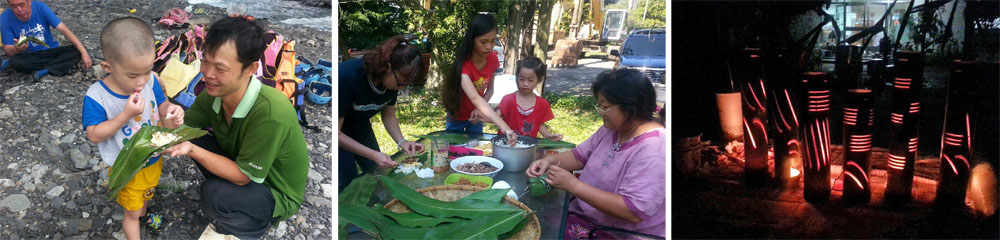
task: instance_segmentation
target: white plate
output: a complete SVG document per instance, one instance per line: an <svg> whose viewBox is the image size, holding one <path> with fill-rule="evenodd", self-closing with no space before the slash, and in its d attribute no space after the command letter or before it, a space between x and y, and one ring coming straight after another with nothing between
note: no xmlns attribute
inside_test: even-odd
<svg viewBox="0 0 1000 240"><path fill-rule="evenodd" d="M464 156L466 157L461 157L451 160L450 167L455 171L464 174L470 175L483 176L494 177L503 167L503 163L499 160L491 157L481 156ZM487 173L470 173L458 170L457 171L457 166L467 163L479 163L481 162L486 162L495 167L497 167L497 170Z"/></svg>

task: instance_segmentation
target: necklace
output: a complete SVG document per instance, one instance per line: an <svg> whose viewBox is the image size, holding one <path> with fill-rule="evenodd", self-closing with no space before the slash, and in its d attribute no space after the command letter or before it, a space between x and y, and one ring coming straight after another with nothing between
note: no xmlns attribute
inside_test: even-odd
<svg viewBox="0 0 1000 240"><path fill-rule="evenodd" d="M368 75L368 82L372 90L377 94L381 95L385 93L386 91L386 89L381 89L381 90L377 88L376 87L373 82L373 77L370 75Z"/></svg>
<svg viewBox="0 0 1000 240"><path fill-rule="evenodd" d="M609 158L613 160L615 156L615 153L619 152L623 146L624 146L637 139L641 136L654 131L661 129L662 128L656 128L647 131L641 134L635 136L628 140L623 143L620 143L620 137L616 134L613 147L613 151L609 152ZM602 164L605 168L609 166L608 160L605 160Z"/></svg>

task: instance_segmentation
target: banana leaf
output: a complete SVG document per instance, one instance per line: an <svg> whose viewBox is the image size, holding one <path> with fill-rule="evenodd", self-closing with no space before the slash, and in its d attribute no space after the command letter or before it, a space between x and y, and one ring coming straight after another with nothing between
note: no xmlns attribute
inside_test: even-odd
<svg viewBox="0 0 1000 240"><path fill-rule="evenodd" d="M539 140L538 138L538 143L536 146L539 148L572 148L576 146L576 144L571 143L563 141L555 141L547 139L544 139L540 138Z"/></svg>
<svg viewBox="0 0 1000 240"><path fill-rule="evenodd" d="M378 176L385 187L389 190L393 197L399 200L417 213L437 217L460 217L468 219L477 219L487 215L499 213L507 213L513 211L522 211L521 209L508 205L476 199L462 199L452 202L446 202L430 198L423 195L391 178L383 176Z"/></svg>
<svg viewBox="0 0 1000 240"><path fill-rule="evenodd" d="M511 189L489 189L486 190L475 192L460 199L460 200L473 199L483 200L489 202L494 202L499 203L507 193Z"/></svg>
<svg viewBox="0 0 1000 240"><path fill-rule="evenodd" d="M422 215L414 212L404 213L399 213L391 211L380 205L377 205L375 209L378 213L389 217L393 219L402 226L411 227L433 227L443 223L451 223L460 221L464 221L464 219L458 218L439 218Z"/></svg>
<svg viewBox="0 0 1000 240"><path fill-rule="evenodd" d="M338 215L339 223L342 226L348 223L353 224L364 230L370 234L383 239L430 239L425 235L430 231L437 228L448 228L449 231L455 227L454 224L447 224L435 227L424 228L414 227L406 227L397 223L390 218L381 214L373 208L365 207L351 204L339 203L339 211ZM458 219L462 221L469 221L471 220Z"/></svg>
<svg viewBox="0 0 1000 240"><path fill-rule="evenodd" d="M370 174L366 174L353 180L339 195L339 202L344 203L362 206L366 205L370 201L372 194L378 183L376 179Z"/></svg>
<svg viewBox="0 0 1000 240"><path fill-rule="evenodd" d="M523 221L527 214L524 210L514 212L493 214L468 221L451 224L447 227L437 228L427 232L426 236L432 239L497 239L501 234L508 233Z"/></svg>
<svg viewBox="0 0 1000 240"><path fill-rule="evenodd" d="M16 46L20 46L30 41L31 42L41 45L45 47L49 47L49 45L43 41L39 39L32 36L22 36L22 37L16 40Z"/></svg>
<svg viewBox="0 0 1000 240"><path fill-rule="evenodd" d="M461 144L470 141L470 138L464 135L458 134L446 133L441 134L427 135L414 135L414 137L429 139L442 139L447 140L451 144Z"/></svg>
<svg viewBox="0 0 1000 240"><path fill-rule="evenodd" d="M353 224L370 233L375 235L384 236L379 229L374 226L379 225L389 227L395 226L396 227L403 227L397 224L391 219L378 213L372 208L341 202L338 205L338 223L341 229L341 236L346 235L342 228L348 223ZM409 235L412 236L417 236L419 235ZM422 236L421 232L419 236Z"/></svg>
<svg viewBox="0 0 1000 240"><path fill-rule="evenodd" d="M108 200L113 200L129 181L145 166L146 162L156 154L165 149L176 144L203 136L208 133L206 131L183 126L173 130L166 128L154 126L144 126L134 135L128 141L119 153L111 170L109 180L109 193ZM170 132L181 138L159 147L153 145L151 141L153 132Z"/></svg>
<svg viewBox="0 0 1000 240"><path fill-rule="evenodd" d="M507 232L499 236L498 239L508 239L519 232L529 223L531 219L526 217L527 218L522 219L514 228Z"/></svg>
<svg viewBox="0 0 1000 240"><path fill-rule="evenodd" d="M537 197L545 194L552 188L545 180L547 177L547 175L542 175L538 177L528 179L529 186L529 190L533 196Z"/></svg>

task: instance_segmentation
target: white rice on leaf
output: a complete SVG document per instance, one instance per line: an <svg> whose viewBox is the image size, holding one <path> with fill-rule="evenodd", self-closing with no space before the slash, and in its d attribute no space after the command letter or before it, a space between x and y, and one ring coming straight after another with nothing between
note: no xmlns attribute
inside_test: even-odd
<svg viewBox="0 0 1000 240"><path fill-rule="evenodd" d="M159 147L169 144L174 141L180 138L180 137L172 133L168 132L154 132L152 135L151 142L154 146Z"/></svg>

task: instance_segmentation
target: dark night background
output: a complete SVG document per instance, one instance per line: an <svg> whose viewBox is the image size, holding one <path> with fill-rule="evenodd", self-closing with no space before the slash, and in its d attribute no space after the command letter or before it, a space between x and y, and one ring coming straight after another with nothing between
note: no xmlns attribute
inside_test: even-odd
<svg viewBox="0 0 1000 240"><path fill-rule="evenodd" d="M672 31L671 129L675 146L682 139L700 136L702 141L711 140L713 145L724 145L714 93L739 91L739 65L733 60L727 68L726 58L732 59L740 49L751 47L770 49L781 47L796 49L795 42L802 36L793 36L789 29L796 17L803 14L821 20L812 10L826 8L830 1L755 2L699 1L673 1L670 21ZM972 29L971 24L966 24L966 31L954 33L966 35L961 57L993 63L986 72L979 92L969 92L980 100L974 107L974 144L976 162L989 162L996 172L1000 146L1000 117L1000 90L996 54L981 54L1000 52L997 40L1000 35L1000 27L995 26L985 29ZM720 221L703 221L707 217L686 215L693 214L683 208L693 203L689 193L705 186L680 178L675 164L672 181L674 213L672 217L674 238L776 237L762 233L750 233L763 229L728 228ZM940 152L941 136L949 76L945 65L927 71L944 71L944 75L928 76L921 93L920 154L937 156ZM888 235L870 236L884 238L997 238L998 226L995 214L987 223L954 221L951 229L931 224L939 219L917 219L909 225L910 229L900 229ZM888 147L889 96L875 87L876 98L875 147ZM955 16L969 22L978 19L995 19L1000 16L1000 3L996 1L966 1L965 16ZM832 143L839 145L841 141L841 117L838 104L842 97L834 94L835 114L831 119ZM735 89L731 88L730 77L737 79ZM881 82L868 82L869 87ZM850 83L833 83L846 86Z"/></svg>

